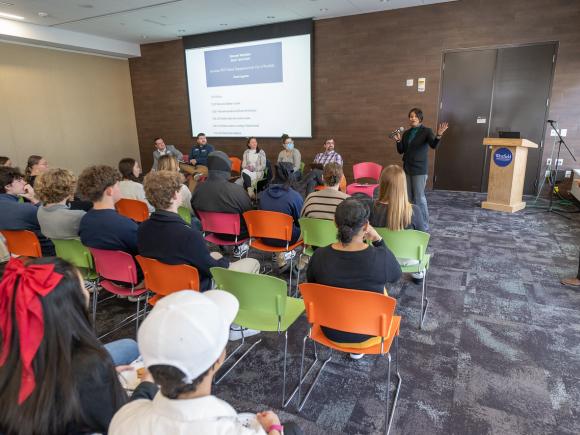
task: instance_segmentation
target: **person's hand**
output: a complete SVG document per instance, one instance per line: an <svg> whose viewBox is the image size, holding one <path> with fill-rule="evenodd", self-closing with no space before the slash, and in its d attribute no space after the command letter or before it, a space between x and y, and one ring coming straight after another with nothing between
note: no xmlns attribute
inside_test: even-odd
<svg viewBox="0 0 580 435"><path fill-rule="evenodd" d="M443 122L439 124L437 131L437 136L442 136L448 128L449 126L448 122Z"/></svg>
<svg viewBox="0 0 580 435"><path fill-rule="evenodd" d="M125 371L130 371L134 370L134 367L130 365L117 365L119 366L115 366L115 371L116 369L117 373L121 373Z"/></svg>
<svg viewBox="0 0 580 435"><path fill-rule="evenodd" d="M143 382L148 382L155 383L154 378L146 367L137 370L138 372L138 376L142 383Z"/></svg>
<svg viewBox="0 0 580 435"><path fill-rule="evenodd" d="M264 431L268 432L268 429L273 425L280 425L280 420L278 416L272 411L265 411L263 412L257 413L257 419L260 424L264 430Z"/></svg>
<svg viewBox="0 0 580 435"><path fill-rule="evenodd" d="M254 165L248 165L247 168L250 172L254 172L255 170L255 169Z"/></svg>
<svg viewBox="0 0 580 435"><path fill-rule="evenodd" d="M190 165L191 164L195 166L197 162L196 159L191 159L190 161Z"/></svg>
<svg viewBox="0 0 580 435"><path fill-rule="evenodd" d="M365 233L364 234L364 239L369 241L374 242L381 239L381 237L373 227L369 224L367 229Z"/></svg>
<svg viewBox="0 0 580 435"><path fill-rule="evenodd" d="M22 197L30 201L31 203L35 204L39 201L35 198L35 193L33 188L30 184L26 184L24 187L24 193L19 195Z"/></svg>
<svg viewBox="0 0 580 435"><path fill-rule="evenodd" d="M396 142L400 142L402 138L402 136L400 132L398 132L394 134L393 138Z"/></svg>

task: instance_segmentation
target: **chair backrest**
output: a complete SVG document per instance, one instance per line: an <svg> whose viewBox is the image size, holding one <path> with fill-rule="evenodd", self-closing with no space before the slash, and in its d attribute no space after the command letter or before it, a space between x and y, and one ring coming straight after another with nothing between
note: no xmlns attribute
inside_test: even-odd
<svg viewBox="0 0 580 435"><path fill-rule="evenodd" d="M178 206L178 213L179 215L186 223L191 224L191 214L189 210L185 207L184 206L180 206L179 208Z"/></svg>
<svg viewBox="0 0 580 435"><path fill-rule="evenodd" d="M377 293L361 290L347 289L312 283L302 283L299 287L304 300L308 322L312 325L319 325L347 332L385 337L391 336L389 330L396 306L396 302L394 298Z"/></svg>
<svg viewBox="0 0 580 435"><path fill-rule="evenodd" d="M286 312L287 292L287 282L272 276L241 272L217 267L209 269L218 288L232 294L238 299L240 306L235 322L245 327L266 331L277 331L280 318Z"/></svg>
<svg viewBox="0 0 580 435"><path fill-rule="evenodd" d="M42 257L41 247L38 238L34 232L27 230L1 230L6 240L6 245L10 253L17 256L36 257Z"/></svg>
<svg viewBox="0 0 580 435"><path fill-rule="evenodd" d="M242 213L248 230L249 236L253 238L267 238L278 239L286 241L290 241L292 238L293 218L291 216L278 212L262 210L252 210Z"/></svg>
<svg viewBox="0 0 580 435"><path fill-rule="evenodd" d="M241 173L241 166L242 160L237 157L229 157L230 160L232 164L231 166L231 170L232 172Z"/></svg>
<svg viewBox="0 0 580 435"><path fill-rule="evenodd" d="M300 226L304 243L305 244L310 246L321 247L327 246L337 241L337 229L334 221L324 219L308 218L299 218Z"/></svg>
<svg viewBox="0 0 580 435"><path fill-rule="evenodd" d="M93 248L88 248L93 256L97 273L104 279L124 282L133 284L137 284L137 267L133 258L130 254L121 251L105 250Z"/></svg>
<svg viewBox="0 0 580 435"><path fill-rule="evenodd" d="M425 254L429 243L430 235L427 233L415 230L390 231L386 228L375 228L376 230L383 239L386 245L396 257L421 261Z"/></svg>
<svg viewBox="0 0 580 435"><path fill-rule="evenodd" d="M236 213L228 213L216 212L200 211L196 211L201 221L202 229L205 232L212 232L223 234L240 235L240 215Z"/></svg>
<svg viewBox="0 0 580 435"><path fill-rule="evenodd" d="M53 244L54 244L57 256L67 261L77 267L87 269L90 271L94 271L94 265L93 258L88 248L81 243L79 239L52 239Z"/></svg>
<svg viewBox="0 0 580 435"><path fill-rule="evenodd" d="M200 283L198 270L194 267L189 265L169 265L161 262L155 259L144 257L139 255L135 257L140 265L144 275L145 283L146 288L156 293L164 296L177 291L184 290L200 290Z"/></svg>
<svg viewBox="0 0 580 435"><path fill-rule="evenodd" d="M131 219L137 222L143 222L149 218L149 213L147 205L145 202L137 200L123 198L116 203L115 206L118 213Z"/></svg>
<svg viewBox="0 0 580 435"><path fill-rule="evenodd" d="M364 162L353 165L353 174L355 180L365 178L369 178L379 181L382 170L382 166L376 163L372 162Z"/></svg>

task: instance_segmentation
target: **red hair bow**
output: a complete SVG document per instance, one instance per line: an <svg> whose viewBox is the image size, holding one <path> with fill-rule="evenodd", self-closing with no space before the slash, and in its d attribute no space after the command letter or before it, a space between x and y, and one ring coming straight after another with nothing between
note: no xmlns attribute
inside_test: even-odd
<svg viewBox="0 0 580 435"><path fill-rule="evenodd" d="M11 259L6 267L4 275L0 285L0 332L2 336L2 347L0 351L0 366L4 365L8 356L11 345L13 324L12 319L12 308L14 299L14 312L19 336L20 354L22 365L21 381L18 401L21 405L35 389L35 380L32 362L41 343L44 335L44 325L42 305L40 299L50 293L58 284L62 278L61 274L55 273L53 264L25 266L20 259Z"/></svg>

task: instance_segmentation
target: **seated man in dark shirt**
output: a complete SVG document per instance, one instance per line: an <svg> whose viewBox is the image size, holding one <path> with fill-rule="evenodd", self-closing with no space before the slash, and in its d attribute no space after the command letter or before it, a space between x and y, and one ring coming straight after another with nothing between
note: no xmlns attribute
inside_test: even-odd
<svg viewBox="0 0 580 435"><path fill-rule="evenodd" d="M369 223L369 210L361 202L354 198L348 198L338 205L335 215L335 222L338 229L338 242L328 246L318 248L312 257L307 272L307 281L331 286L386 294L386 284L397 282L402 274L398 261L389 249L385 245L382 239ZM351 347L368 347L380 342L380 338L365 335L339 331L322 326L323 333L332 341L343 344L347 344ZM362 354L350 354L353 359L361 358ZM372 241L372 245L367 245L366 240Z"/></svg>
<svg viewBox="0 0 580 435"><path fill-rule="evenodd" d="M83 198L89 200L93 203L93 208L87 212L80 222L79 233L82 243L89 247L106 250L117 250L129 253L134 256L138 253L137 246L137 231L138 225L132 220L119 214L115 209L115 204L121 197L119 182L121 178L120 173L114 168L104 165L90 166L82 172L78 180L78 191Z"/></svg>
<svg viewBox="0 0 580 435"><path fill-rule="evenodd" d="M247 258L231 263L219 253L210 252L200 231L186 224L178 214L178 208L181 203L181 178L179 173L167 171L150 172L144 179L144 187L147 199L157 210L151 214L150 218L141 224L138 231L138 242L139 252L142 256L156 259L167 264L186 264L196 267L200 276L200 291L208 290L211 285L210 267L222 267L250 273L258 273L260 265L256 259Z"/></svg>
<svg viewBox="0 0 580 435"><path fill-rule="evenodd" d="M253 208L249 196L242 186L229 182L231 171L231 162L226 154L220 151L213 151L208 158L208 165L209 173L207 181L199 185L193 193L191 203L194 211L220 212L225 213L240 214L241 231L240 238L247 237L247 229L241 214ZM248 249L247 245L242 245L234 250L234 256L241 257ZM226 240L234 240L234 236L222 235L216 235Z"/></svg>
<svg viewBox="0 0 580 435"><path fill-rule="evenodd" d="M2 166L0 169L0 230L29 230L35 233L39 240L43 256L55 256L54 244L41 233L37 215L39 201L35 198L33 188L25 182L23 176L17 168ZM31 201L27 203L18 201L21 197Z"/></svg>

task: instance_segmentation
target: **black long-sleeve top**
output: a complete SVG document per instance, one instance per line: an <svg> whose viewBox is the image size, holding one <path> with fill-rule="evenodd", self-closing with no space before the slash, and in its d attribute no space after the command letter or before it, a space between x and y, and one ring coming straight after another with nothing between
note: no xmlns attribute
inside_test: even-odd
<svg viewBox="0 0 580 435"><path fill-rule="evenodd" d="M394 255L386 246L381 239L362 251L342 251L334 249L331 245L317 249L312 257L307 270L307 278L308 282L316 283L336 287L375 292L383 295L386 283L393 283L398 281L402 274L400 266ZM330 340L340 343L361 343L372 337L366 335L340 331L326 327L322 327L323 332Z"/></svg>
<svg viewBox="0 0 580 435"><path fill-rule="evenodd" d="M420 125L413 139L409 142L409 135L413 129L406 130L403 134L401 141L396 143L398 153L403 155L403 167L406 174L411 176L416 175L428 175L428 147L436 149L440 142L440 138L437 138L434 133L430 128Z"/></svg>

